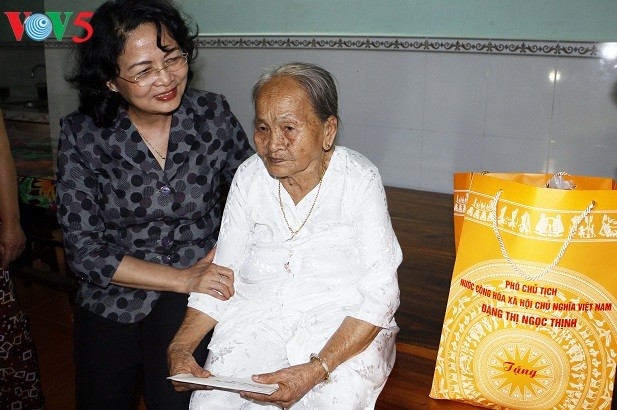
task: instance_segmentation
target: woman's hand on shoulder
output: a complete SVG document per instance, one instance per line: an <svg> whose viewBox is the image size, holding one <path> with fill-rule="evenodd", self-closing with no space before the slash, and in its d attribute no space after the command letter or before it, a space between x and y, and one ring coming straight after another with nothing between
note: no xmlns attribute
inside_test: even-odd
<svg viewBox="0 0 617 410"><path fill-rule="evenodd" d="M185 293L197 292L208 294L220 300L228 300L234 293L234 272L229 268L212 263L216 249L215 246L210 252L191 267L184 269L186 276L186 286Z"/></svg>
<svg viewBox="0 0 617 410"><path fill-rule="evenodd" d="M279 389L270 395L266 395L248 392L242 392L241 396L250 399L262 402L270 402L287 409L297 402L306 394L318 384L323 381L326 375L321 365L315 361L309 361L308 363L292 366L270 373L254 375L252 379L256 382L266 384L271 384L278 383Z"/></svg>

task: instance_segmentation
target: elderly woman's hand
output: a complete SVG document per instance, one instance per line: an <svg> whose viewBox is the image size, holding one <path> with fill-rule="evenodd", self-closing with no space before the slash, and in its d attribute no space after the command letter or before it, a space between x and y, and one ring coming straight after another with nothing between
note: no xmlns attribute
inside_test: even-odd
<svg viewBox="0 0 617 410"><path fill-rule="evenodd" d="M250 399L262 402L270 402L285 408L289 408L299 400L314 387L325 379L326 375L324 370L320 364L316 361L309 361L311 362L282 369L275 372L262 374L253 376L254 381L265 384L270 384L279 383L279 389L271 395L266 395L248 392L242 392L240 396Z"/></svg>
<svg viewBox="0 0 617 410"><path fill-rule="evenodd" d="M172 376L180 374L190 374L197 377L210 377L211 373L198 365L193 355L195 349L209 331L214 328L216 321L198 310L188 307L183 322L177 332L170 344L167 350L167 356L169 372ZM173 386L177 391L181 391L201 389L207 389L207 386L172 381Z"/></svg>
<svg viewBox="0 0 617 410"><path fill-rule="evenodd" d="M211 373L197 364L189 348L181 344L174 343L172 342L168 349L168 364L170 375L186 374L190 374L197 377L210 377ZM183 391L202 389L208 388L206 386L174 381L172 379L172 384L176 391L182 392Z"/></svg>
<svg viewBox="0 0 617 410"><path fill-rule="evenodd" d="M195 292L208 294L220 300L228 300L234 293L234 273L231 269L212 263L216 249L215 246L208 254L191 267L184 270L186 274L186 293Z"/></svg>

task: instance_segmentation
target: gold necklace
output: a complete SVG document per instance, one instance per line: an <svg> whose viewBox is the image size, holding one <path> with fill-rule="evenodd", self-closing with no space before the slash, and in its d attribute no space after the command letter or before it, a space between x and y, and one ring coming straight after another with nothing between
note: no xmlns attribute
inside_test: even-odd
<svg viewBox="0 0 617 410"><path fill-rule="evenodd" d="M136 123L133 120L133 126L134 124L135 128L142 139L164 162L166 160L166 156L161 155L157 149L146 139L140 131Z"/></svg>
<svg viewBox="0 0 617 410"><path fill-rule="evenodd" d="M166 156L161 155L156 149L138 130L138 132L142 138L150 148L152 148L155 153L163 160L166 160Z"/></svg>
<svg viewBox="0 0 617 410"><path fill-rule="evenodd" d="M284 207L281 196L281 187L282 183L279 179L278 192L278 196L280 208L282 212L285 221L288 229L292 235L290 239L293 239L300 231L304 226L308 220L315 206L320 190L325 172L325 157L324 155L323 166L323 171L321 174L316 195L306 217L302 223L296 231L290 225L285 212Z"/></svg>

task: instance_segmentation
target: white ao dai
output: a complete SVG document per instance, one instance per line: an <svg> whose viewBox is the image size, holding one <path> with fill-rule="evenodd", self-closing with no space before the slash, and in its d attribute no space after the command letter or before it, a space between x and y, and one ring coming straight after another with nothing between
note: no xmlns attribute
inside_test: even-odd
<svg viewBox="0 0 617 410"><path fill-rule="evenodd" d="M269 175L261 159L255 155L242 164L235 175L223 217L215 261L234 270L236 295L224 302L203 294L192 293L188 304L218 321L209 347L210 351L205 368L218 375L245 377L307 362L311 353L318 353L348 315L383 328L368 348L335 369L329 382L319 384L294 405L293 409L357 409L372 408L393 366L395 357L395 336L399 332L393 317L399 303L399 291L396 270L403 257L390 222L384 189L377 168L362 155L338 145L326 171L315 206L305 225L293 240L281 212L278 194L278 181ZM236 393L210 390L194 392L190 409L277 409L274 405L257 404L243 399ZM297 229L305 219L317 193L317 187L296 205L285 190L281 189L281 198L290 227Z"/></svg>

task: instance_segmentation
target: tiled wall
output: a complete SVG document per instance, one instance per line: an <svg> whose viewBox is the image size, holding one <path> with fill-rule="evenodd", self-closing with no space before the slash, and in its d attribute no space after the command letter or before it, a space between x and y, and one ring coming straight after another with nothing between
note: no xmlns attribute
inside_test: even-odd
<svg viewBox="0 0 617 410"><path fill-rule="evenodd" d="M225 94L246 130L250 133L253 112L250 100L251 86L265 67L285 61L298 60L319 64L334 74L339 83L340 109L343 126L337 142L364 154L379 167L386 185L442 192L452 192L452 173L460 171L568 172L574 174L617 177L617 59L601 58L602 44L445 39L348 39L311 38L300 41L296 38L248 38L240 39L202 38L198 59L194 67L196 74L192 85ZM75 107L75 101L70 90L62 82L62 66L66 59L66 49L48 47L46 51L51 102L52 134L57 133L57 118Z"/></svg>

